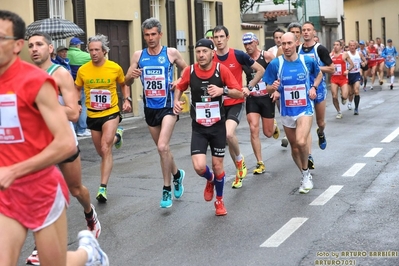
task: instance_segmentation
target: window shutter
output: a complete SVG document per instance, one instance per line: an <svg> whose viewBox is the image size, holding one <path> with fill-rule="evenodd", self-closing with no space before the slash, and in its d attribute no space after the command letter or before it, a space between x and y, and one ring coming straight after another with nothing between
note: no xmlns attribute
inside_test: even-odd
<svg viewBox="0 0 399 266"><path fill-rule="evenodd" d="M140 4L141 18L141 23L142 23L147 19L151 17L150 8L150 1L148 0L140 0ZM147 47L145 40L142 38L141 37L142 41L142 47L143 49Z"/></svg>
<svg viewBox="0 0 399 266"><path fill-rule="evenodd" d="M177 47L176 27L176 21L175 0L167 0L166 4L167 18L167 30L168 46L171 47Z"/></svg>
<svg viewBox="0 0 399 266"><path fill-rule="evenodd" d="M216 25L223 25L223 2L217 1L216 2Z"/></svg>
<svg viewBox="0 0 399 266"><path fill-rule="evenodd" d="M34 19L35 21L38 20L49 18L49 5L48 0L35 0L33 1L34 7Z"/></svg>
<svg viewBox="0 0 399 266"><path fill-rule="evenodd" d="M203 7L202 0L195 0L195 9L194 7L195 13L195 24L196 38L195 42L203 38L204 38L204 33L203 26L204 22L203 15Z"/></svg>
<svg viewBox="0 0 399 266"><path fill-rule="evenodd" d="M79 36L79 38L85 43L81 45L81 50L85 50L87 43L87 32L86 13L86 1L84 0L73 0L72 2L73 6L73 10L74 22L76 24L85 32L84 34Z"/></svg>

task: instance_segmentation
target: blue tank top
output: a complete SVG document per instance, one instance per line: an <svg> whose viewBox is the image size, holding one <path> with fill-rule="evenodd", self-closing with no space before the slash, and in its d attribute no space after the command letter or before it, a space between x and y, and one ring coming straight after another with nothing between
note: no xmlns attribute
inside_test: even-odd
<svg viewBox="0 0 399 266"><path fill-rule="evenodd" d="M303 45L300 45L298 50L298 54L302 54L306 56L308 56L312 58L316 61L319 66L325 66L325 65L321 60L317 52L317 50L320 45L321 44L317 43L307 52L305 52L303 48ZM326 77L325 73L323 73L323 77L318 87L318 91L319 89L320 91L326 89L326 84L325 79L326 81ZM313 84L315 77L311 75L310 77L311 79L311 84Z"/></svg>
<svg viewBox="0 0 399 266"><path fill-rule="evenodd" d="M140 78L143 86L143 98L144 106L152 109L173 108L173 104L174 92L170 90L173 79L173 74L174 70L173 65L169 60L167 53L167 47L163 45L161 52L157 55L152 55L148 54L147 49L143 50L138 63L138 68L142 69L142 74Z"/></svg>

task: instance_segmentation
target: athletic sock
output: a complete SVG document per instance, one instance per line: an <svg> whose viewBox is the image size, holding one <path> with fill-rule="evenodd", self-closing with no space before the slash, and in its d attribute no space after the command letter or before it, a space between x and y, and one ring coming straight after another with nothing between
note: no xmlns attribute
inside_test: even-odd
<svg viewBox="0 0 399 266"><path fill-rule="evenodd" d="M85 216L85 218L89 219L93 217L93 208L90 209L92 210L88 213L84 212Z"/></svg>
<svg viewBox="0 0 399 266"><path fill-rule="evenodd" d="M171 192L171 186L163 186L163 190L167 190L167 191Z"/></svg>
<svg viewBox="0 0 399 266"><path fill-rule="evenodd" d="M200 176L206 178L207 180L211 182L213 177L213 175L208 166L206 164L206 167L205 172Z"/></svg>
<svg viewBox="0 0 399 266"><path fill-rule="evenodd" d="M240 162L243 158L242 154L237 155L239 156L235 156L235 158L236 162Z"/></svg>
<svg viewBox="0 0 399 266"><path fill-rule="evenodd" d="M215 184L216 195L217 197L221 197L223 196L223 192L225 177L225 172L223 172L223 173L217 176L215 176L214 184Z"/></svg>
<svg viewBox="0 0 399 266"><path fill-rule="evenodd" d="M100 187L102 187L106 188L107 186L107 184L100 184Z"/></svg>
<svg viewBox="0 0 399 266"><path fill-rule="evenodd" d="M354 99L355 105L355 109L358 109L359 104L360 100L360 96L359 95L355 95Z"/></svg>
<svg viewBox="0 0 399 266"><path fill-rule="evenodd" d="M180 178L180 170L178 169L176 174L173 175L174 180L176 180Z"/></svg>
<svg viewBox="0 0 399 266"><path fill-rule="evenodd" d="M394 82L394 78L395 78L393 74L390 78L391 82L392 85Z"/></svg>

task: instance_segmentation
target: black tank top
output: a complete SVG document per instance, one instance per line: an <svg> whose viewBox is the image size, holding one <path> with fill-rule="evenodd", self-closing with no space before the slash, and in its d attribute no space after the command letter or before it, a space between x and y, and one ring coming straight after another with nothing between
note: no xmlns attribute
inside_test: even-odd
<svg viewBox="0 0 399 266"><path fill-rule="evenodd" d="M243 68L245 75L246 73L246 79L248 85L251 80L252 80L255 75L256 71L249 67L245 65L244 64ZM263 49L260 53L260 55L256 61L258 63L265 69L266 69L269 63L265 61L264 55L264 51Z"/></svg>
<svg viewBox="0 0 399 266"><path fill-rule="evenodd" d="M210 78L205 80L199 78L196 74L194 69L194 65L191 65L190 72L191 70L190 78L191 98L191 102L190 115L195 122L196 118L196 103L204 101L201 96L209 96L207 89L208 85L214 85L220 87L225 87L220 76L220 63L217 63L214 73ZM220 114L223 121L225 115L223 105L223 100L222 96L211 98L210 102L211 101L218 101L220 108Z"/></svg>

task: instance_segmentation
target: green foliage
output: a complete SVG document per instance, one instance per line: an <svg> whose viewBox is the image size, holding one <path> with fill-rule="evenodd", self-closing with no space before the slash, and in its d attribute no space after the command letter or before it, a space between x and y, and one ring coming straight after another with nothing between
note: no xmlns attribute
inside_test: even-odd
<svg viewBox="0 0 399 266"><path fill-rule="evenodd" d="M302 7L304 5L304 1L306 0L292 0L291 3L292 1L291 5L295 8ZM284 4L285 0L273 0L273 2L275 5Z"/></svg>
<svg viewBox="0 0 399 266"><path fill-rule="evenodd" d="M240 0L240 7L241 13L245 14L248 10L252 9L256 2L257 3L261 3L265 1L263 0Z"/></svg>

